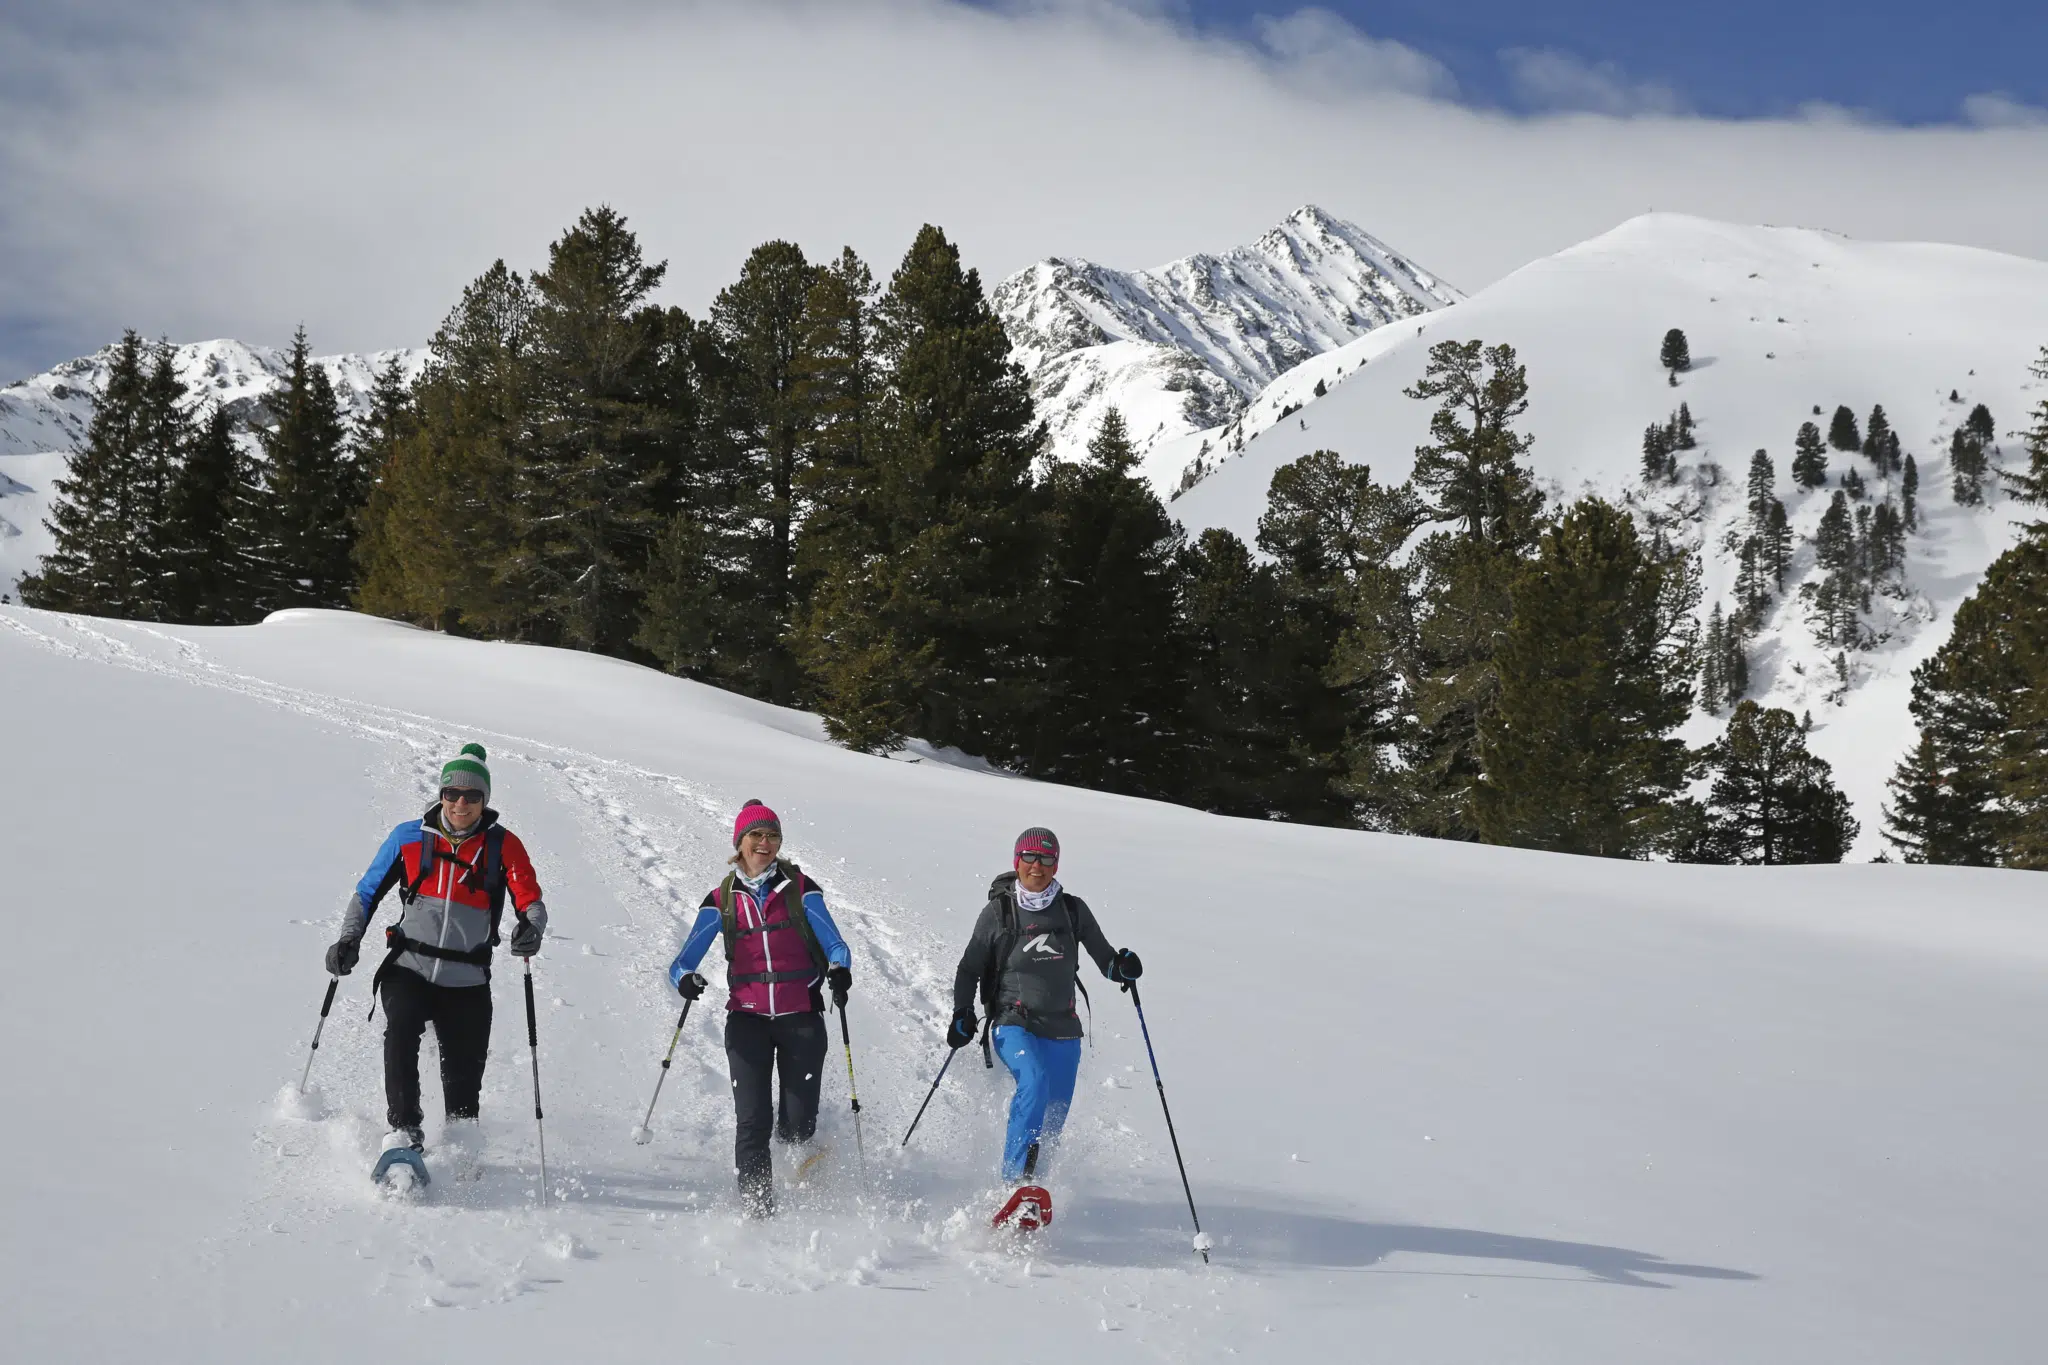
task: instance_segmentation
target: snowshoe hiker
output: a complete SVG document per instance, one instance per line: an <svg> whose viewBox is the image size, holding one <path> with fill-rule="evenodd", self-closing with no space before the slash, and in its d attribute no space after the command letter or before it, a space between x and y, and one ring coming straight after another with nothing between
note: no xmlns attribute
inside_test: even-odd
<svg viewBox="0 0 2048 1365"><path fill-rule="evenodd" d="M669 969L670 980L684 999L699 999L708 983L696 970L714 939L723 939L728 964L725 1039L736 1113L735 1172L743 1208L754 1217L771 1215L775 1206L770 1139L798 1145L814 1138L829 1039L823 1016L825 989L842 1009L851 985L850 953L826 906L823 888L795 865L779 858L783 834L778 815L759 800L747 800L734 823L732 872L704 897L697 919Z"/></svg>
<svg viewBox="0 0 2048 1365"><path fill-rule="evenodd" d="M384 1061L388 1124L387 1152L422 1149L419 1049L425 1029L431 1023L438 1043L445 1114L449 1121L477 1120L492 1019L490 962L508 895L516 918L508 949L517 957L538 953L548 920L539 885L525 847L488 805L491 783L483 746L469 743L441 770L439 798L420 818L398 824L385 839L344 908L338 940L326 951L328 972L346 976L357 964L364 935L383 898L396 888L402 907L399 922L386 930L386 954L372 982L372 1013L381 1000L385 1012Z"/></svg>
<svg viewBox="0 0 2048 1365"><path fill-rule="evenodd" d="M946 1039L956 1049L975 1041L977 996L986 1019L981 1039L987 1064L991 1045L1015 1080L1002 1163L1002 1180L1020 1188L993 1220L1000 1224L1016 1216L1024 1228L1051 1221L1050 1197L1031 1181L1044 1169L1071 1107L1084 1036L1076 1004L1080 951L1085 949L1105 977L1114 982L1136 981L1143 968L1135 952L1112 949L1088 905L1057 881L1060 844L1051 830L1036 826L1017 837L1013 852L1013 871L996 877L956 971L953 1018Z"/></svg>

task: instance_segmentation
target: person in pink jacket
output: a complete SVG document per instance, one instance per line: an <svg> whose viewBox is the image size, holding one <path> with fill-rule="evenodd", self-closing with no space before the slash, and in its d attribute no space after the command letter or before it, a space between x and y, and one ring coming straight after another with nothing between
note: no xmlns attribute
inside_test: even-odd
<svg viewBox="0 0 2048 1365"><path fill-rule="evenodd" d="M686 1000L699 999L708 984L697 968L715 938L725 942L728 994L725 1035L736 1113L735 1170L743 1208L757 1217L774 1213L770 1136L787 1143L807 1143L815 1134L828 1036L823 1017L825 990L842 1009L851 983L850 952L826 908L823 888L794 865L779 858L783 834L778 815L758 800L748 800L735 821L732 871L706 895L692 929L670 967L670 981Z"/></svg>

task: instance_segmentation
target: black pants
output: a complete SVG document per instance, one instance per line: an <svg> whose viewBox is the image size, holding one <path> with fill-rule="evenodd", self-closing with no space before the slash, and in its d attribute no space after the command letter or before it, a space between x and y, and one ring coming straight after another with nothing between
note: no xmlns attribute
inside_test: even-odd
<svg viewBox="0 0 2048 1365"><path fill-rule="evenodd" d="M815 1134L828 1036L821 1013L801 1013L770 1018L740 1011L727 1012L725 1040L731 1073L736 1113L735 1166L741 1195L760 1206L772 1203L771 1134L785 1142L806 1141ZM771 1071L779 1071L779 1099L771 1084Z"/></svg>
<svg viewBox="0 0 2048 1365"><path fill-rule="evenodd" d="M492 1002L489 984L454 988L434 985L409 969L395 966L385 974L380 995L386 1018L384 1053L387 1119L393 1129L422 1126L419 1068L420 1043L426 1026L432 1022L438 1043L445 1110L448 1119L477 1118L492 1021Z"/></svg>

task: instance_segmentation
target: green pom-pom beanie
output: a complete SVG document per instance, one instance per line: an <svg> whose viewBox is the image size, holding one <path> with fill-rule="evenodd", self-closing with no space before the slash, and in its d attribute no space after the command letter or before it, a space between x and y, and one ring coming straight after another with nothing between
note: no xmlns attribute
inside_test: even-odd
<svg viewBox="0 0 2048 1365"><path fill-rule="evenodd" d="M491 781L486 761L486 751L481 744L471 743L463 746L457 757L449 761L442 770L440 780L442 788L477 789L482 791L486 800L490 797Z"/></svg>

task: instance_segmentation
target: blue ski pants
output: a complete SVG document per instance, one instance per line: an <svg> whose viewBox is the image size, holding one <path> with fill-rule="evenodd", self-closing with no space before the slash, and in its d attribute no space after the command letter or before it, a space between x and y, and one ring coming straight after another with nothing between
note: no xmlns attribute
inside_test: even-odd
<svg viewBox="0 0 2048 1365"><path fill-rule="evenodd" d="M1042 1038L1019 1026L1001 1026L992 1031L995 1050L1016 1081L1010 1106L1003 1162L1003 1179L1012 1184L1023 1177L1031 1149L1036 1145L1050 1146L1062 1131L1073 1097L1082 1050L1082 1039L1055 1040Z"/></svg>

